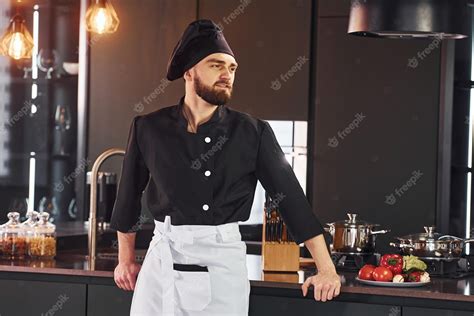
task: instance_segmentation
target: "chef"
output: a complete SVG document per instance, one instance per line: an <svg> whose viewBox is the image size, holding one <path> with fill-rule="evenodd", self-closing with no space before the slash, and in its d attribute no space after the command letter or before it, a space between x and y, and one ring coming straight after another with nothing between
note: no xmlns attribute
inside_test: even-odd
<svg viewBox="0 0 474 316"><path fill-rule="evenodd" d="M131 123L118 191L110 226L118 231L119 261L114 273L115 283L123 290L134 290L130 315L135 316L172 315L241 316L248 315L250 286L246 265L246 246L241 237L237 223L249 218L258 179L268 194L276 201L291 234L298 244L304 242L314 259L319 272L306 280L302 286L302 295L306 296L309 286L314 285L314 300L328 301L340 293L340 279L330 258L323 235L323 227L315 216L293 171L279 145L269 124L265 121L232 109L226 105L231 98L233 85L238 65L234 54L217 25L209 20L196 20L189 25L174 49L168 63L167 78L172 81L183 77L185 94L176 105L163 108L148 114L135 117ZM148 207L154 218L155 226L154 234L142 265L135 262L134 249L136 227L140 224L141 198L145 187Z"/></svg>

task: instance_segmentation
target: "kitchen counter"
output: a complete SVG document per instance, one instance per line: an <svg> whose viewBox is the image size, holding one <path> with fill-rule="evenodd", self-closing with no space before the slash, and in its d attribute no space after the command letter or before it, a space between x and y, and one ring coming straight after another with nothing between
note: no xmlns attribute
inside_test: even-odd
<svg viewBox="0 0 474 316"><path fill-rule="evenodd" d="M334 307L345 303L371 307L380 306L393 311L399 308L424 308L429 310L442 308L458 311L470 311L470 316L474 310L474 276L458 279L432 278L432 283L427 286L419 288L388 288L368 286L360 284L354 279L357 274L349 272L342 272L342 293L337 299L328 304L324 308ZM126 304L130 304L132 292L122 291L116 287L113 278L113 271L116 264L114 260L96 259L95 271L88 268L88 263L83 257L66 254L58 254L56 259L44 261L34 260L0 260L0 281L9 281L14 280L76 284L103 287L96 293L103 293L107 289L124 298ZM263 274L261 268L261 255L247 255L248 276L251 283L251 298L252 314L260 315L258 311L261 299L266 302L272 298L281 303L281 299L285 298L291 301L290 305L302 303L309 304L306 308L313 308L322 304L312 299L312 290L306 298L301 295L301 284L305 278L312 274L311 269L291 274ZM284 308L275 303L271 303L277 314ZM284 281L274 282L275 276ZM2 312L0 303L0 315L10 315Z"/></svg>
<svg viewBox="0 0 474 316"><path fill-rule="evenodd" d="M469 302L474 303L474 275L470 277L458 279L454 279L433 277L430 285L418 288L394 288L378 287L363 285L355 280L356 273L352 272L339 272L342 280L342 292L347 293L384 296L397 297L407 297L425 299L431 299L443 301L450 301ZM20 272L61 276L77 276L105 278L113 280L113 271L116 265L116 261L101 259L96 260L95 270L90 270L87 260L73 256L61 254L52 260L0 260L0 272ZM262 275L261 266L261 256L257 255L247 255L247 262L248 276L253 286L283 289L300 289L304 279L314 273L305 271L301 271L297 274L282 274L295 281L278 282L265 280L265 275Z"/></svg>

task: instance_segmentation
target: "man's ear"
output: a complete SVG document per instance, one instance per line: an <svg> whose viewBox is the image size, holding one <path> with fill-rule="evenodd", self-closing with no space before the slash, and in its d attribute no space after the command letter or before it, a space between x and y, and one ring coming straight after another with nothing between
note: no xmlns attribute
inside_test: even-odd
<svg viewBox="0 0 474 316"><path fill-rule="evenodd" d="M191 81L192 79L190 72L191 69L189 69L186 71L185 72L183 76L183 79L186 81Z"/></svg>

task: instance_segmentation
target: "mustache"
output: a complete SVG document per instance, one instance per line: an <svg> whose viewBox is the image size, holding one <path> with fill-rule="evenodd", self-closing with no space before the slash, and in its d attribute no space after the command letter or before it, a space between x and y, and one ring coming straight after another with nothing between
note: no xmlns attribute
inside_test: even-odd
<svg viewBox="0 0 474 316"><path fill-rule="evenodd" d="M215 85L220 84L224 84L228 87L231 87L231 85L229 81L219 81L214 84Z"/></svg>

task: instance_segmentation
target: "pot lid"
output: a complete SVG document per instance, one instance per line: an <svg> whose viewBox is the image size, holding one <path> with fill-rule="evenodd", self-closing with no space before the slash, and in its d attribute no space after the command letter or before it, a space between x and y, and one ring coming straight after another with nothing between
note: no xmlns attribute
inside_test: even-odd
<svg viewBox="0 0 474 316"><path fill-rule="evenodd" d="M374 224L358 219L358 214L354 213L347 213L348 219L344 220L342 220L332 223L330 223L326 224L330 226L343 227L350 227L367 226L371 226L371 227L375 226L379 226L378 224Z"/></svg>
<svg viewBox="0 0 474 316"><path fill-rule="evenodd" d="M349 22L348 33L359 36L404 39L418 38L459 39L467 37L468 6L472 0L398 0L394 1L380 0L352 0L351 4Z"/></svg>
<svg viewBox="0 0 474 316"><path fill-rule="evenodd" d="M424 228L425 232L423 233L413 234L400 237L397 239L402 239L416 241L444 241L448 242L452 241L461 240L463 239L453 236L445 235L435 232L436 227L434 226L425 226Z"/></svg>

